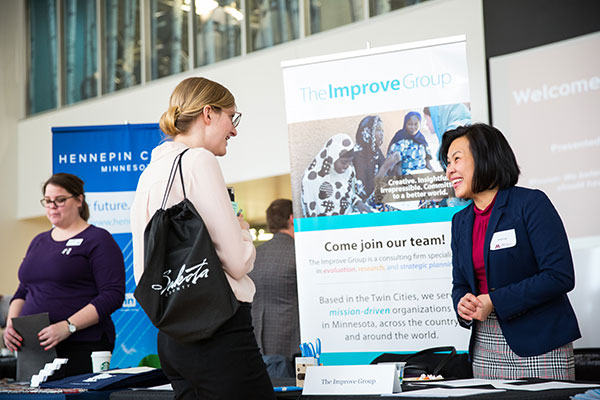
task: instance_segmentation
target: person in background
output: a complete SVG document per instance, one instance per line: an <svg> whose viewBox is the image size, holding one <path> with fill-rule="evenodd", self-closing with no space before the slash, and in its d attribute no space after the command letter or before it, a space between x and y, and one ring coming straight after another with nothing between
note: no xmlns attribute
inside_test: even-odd
<svg viewBox="0 0 600 400"><path fill-rule="evenodd" d="M451 104L426 107L423 110L425 121L428 128L431 133L436 135L441 147L442 137L447 130L454 129L460 126L471 125L471 113L468 107L462 103L457 103L455 104Z"/></svg>
<svg viewBox="0 0 600 400"><path fill-rule="evenodd" d="M356 173L357 180L360 181L360 189L358 193L362 200L371 207L383 211L390 211L382 204L378 204L375 199L374 193L377 179L385 177L390 168L394 167L400 159L399 153L395 153L386 159L381 150L384 135L383 126L383 122L379 116L367 116L362 119L357 129L353 163Z"/></svg>
<svg viewBox="0 0 600 400"><path fill-rule="evenodd" d="M516 186L520 172L513 151L502 133L495 128L482 123L447 131L444 135L439 158L458 197L472 199L472 204L455 214L452 221L453 301L460 325L471 330L470 352L475 378L494 379L515 379L527 377L568 380L574 380L574 364L573 341L581 337L576 316L566 294L574 288L574 267L567 236L561 218L546 195L540 191Z"/></svg>
<svg viewBox="0 0 600 400"><path fill-rule="evenodd" d="M339 133L330 137L306 169L302 178L302 190L301 197L303 216L308 217L342 215L366 212L373 212L374 210L365 204L358 194L356 174L353 164L354 152L354 143L348 134Z"/></svg>
<svg viewBox="0 0 600 400"><path fill-rule="evenodd" d="M300 337L298 307L298 298L295 257L292 201L287 199L277 199L270 204L266 211L267 222L269 230L273 233L273 238L258 247L254 270L249 275L256 284L256 292L252 309L253 322L257 341L263 355L282 355L291 360L295 354L299 352Z"/></svg>
<svg viewBox="0 0 600 400"><path fill-rule="evenodd" d="M426 107L423 110L424 120L430 132L438 138L439 144L437 153L439 157L439 151L441 147L442 137L447 130L454 129L460 126L471 125L471 112L464 103L457 103L451 104ZM440 206L465 206L470 201L465 199L460 199L456 197L451 197L441 201Z"/></svg>
<svg viewBox="0 0 600 400"><path fill-rule="evenodd" d="M168 108L159 121L161 130L171 138L153 149L150 163L140 177L131 211L135 279L138 283L144 270L144 230L154 213L160 208L173 161L177 155L189 149L182 158L183 177L187 196L204 221L231 288L240 305L237 312L208 339L187 343L180 342L159 330L158 337L158 352L162 368L172 384L176 399L274 399L273 389L253 333L251 307L255 291L254 284L247 274L252 270L256 254L248 224L240 213L236 217L217 158L226 154L229 139L236 136L241 114L236 111L235 99L231 92L219 83L200 77L191 77L178 84L171 95ZM170 207L183 199L183 189L179 179L175 179L166 207ZM194 309L184 311L194 314Z"/></svg>
<svg viewBox="0 0 600 400"><path fill-rule="evenodd" d="M389 144L387 154L388 158L397 153L401 156L397 164L392 170L396 176L402 176L412 172L427 169L433 172L433 168L430 162L432 158L429 146L424 136L420 131L421 117L420 113L412 111L405 115L403 128L396 133Z"/></svg>
<svg viewBox="0 0 600 400"><path fill-rule="evenodd" d="M84 182L77 176L65 173L58 173L51 176L43 185L41 203L53 228L36 236L31 242L18 272L20 284L10 304L4 338L7 348L17 352L22 344L22 337L13 329L12 318L47 312L51 324L38 333L40 344L46 350L55 348L59 358L69 358L64 371L64 376L68 376L92 372L91 352L96 351L112 351L115 343L115 328L110 315L122 305L125 292L125 272L122 252L110 233L87 222L89 210L84 193Z"/></svg>

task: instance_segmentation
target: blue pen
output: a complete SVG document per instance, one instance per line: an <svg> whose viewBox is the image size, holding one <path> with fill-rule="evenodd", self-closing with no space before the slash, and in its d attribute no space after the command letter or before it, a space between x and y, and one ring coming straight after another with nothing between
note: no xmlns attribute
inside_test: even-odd
<svg viewBox="0 0 600 400"><path fill-rule="evenodd" d="M310 342L307 343L307 344L309 355L309 357L317 357L317 353L316 353L314 345Z"/></svg>
<svg viewBox="0 0 600 400"><path fill-rule="evenodd" d="M303 357L315 357L314 347L313 347L312 343L311 343L307 342L309 343L302 343L300 346L301 352Z"/></svg>
<svg viewBox="0 0 600 400"><path fill-rule="evenodd" d="M320 361L321 351L321 342L320 338L317 338L316 341L315 356L317 361L317 365L321 365Z"/></svg>
<svg viewBox="0 0 600 400"><path fill-rule="evenodd" d="M307 357L311 356L309 354L310 351L307 346L306 343L302 343L301 345L300 343L300 348L302 356L303 357Z"/></svg>
<svg viewBox="0 0 600 400"><path fill-rule="evenodd" d="M302 387L292 386L284 386L282 387L275 387L272 389L276 392L297 391L300 391L304 389Z"/></svg>

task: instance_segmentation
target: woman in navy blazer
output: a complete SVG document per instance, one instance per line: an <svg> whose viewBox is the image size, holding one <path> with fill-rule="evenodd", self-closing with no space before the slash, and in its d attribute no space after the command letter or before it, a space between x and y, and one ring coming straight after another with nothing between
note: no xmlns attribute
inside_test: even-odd
<svg viewBox="0 0 600 400"><path fill-rule="evenodd" d="M566 232L557 212L546 195L540 191L515 186L520 172L513 152L503 134L495 128L482 123L450 130L444 134L440 154L440 160L455 191L457 197L471 199L473 203L454 215L452 222L453 282L452 297L459 321L463 327L472 329L470 351L475 377L484 378L512 379L526 377L574 380L573 341L581 337L576 317L566 294L574 288L574 269Z"/></svg>

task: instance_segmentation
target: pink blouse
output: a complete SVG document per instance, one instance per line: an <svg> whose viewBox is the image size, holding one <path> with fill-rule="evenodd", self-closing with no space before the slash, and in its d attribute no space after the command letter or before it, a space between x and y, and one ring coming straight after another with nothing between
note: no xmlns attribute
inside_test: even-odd
<svg viewBox="0 0 600 400"><path fill-rule="evenodd" d="M194 148L185 153L182 160L185 187L187 196L203 219L207 228L234 294L239 301L252 302L255 291L254 282L246 275L253 269L256 252L249 230L241 229L231 203L217 158L208 150L201 148ZM181 143L168 141L155 148L152 152L151 162L140 177L131 211L131 225L133 245L133 260L135 281L138 282L143 272L143 243L144 229L156 210L160 207L171 167L176 156L187 147ZM184 198L179 178L176 178L167 203L167 208L177 203Z"/></svg>
<svg viewBox="0 0 600 400"><path fill-rule="evenodd" d="M496 198L495 196L491 203L483 210L478 209L473 203L473 208L475 216L474 219L472 239L473 245L472 250L472 254L475 276L479 294L489 294L484 258L484 247L485 237L489 221Z"/></svg>

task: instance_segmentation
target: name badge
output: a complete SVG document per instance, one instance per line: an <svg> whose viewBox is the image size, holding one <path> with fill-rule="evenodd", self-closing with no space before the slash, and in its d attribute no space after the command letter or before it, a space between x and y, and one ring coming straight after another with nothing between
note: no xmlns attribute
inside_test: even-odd
<svg viewBox="0 0 600 400"><path fill-rule="evenodd" d="M80 246L83 241L83 238L77 238L75 239L70 239L66 244L66 246Z"/></svg>
<svg viewBox="0 0 600 400"><path fill-rule="evenodd" d="M493 234L490 244L490 250L492 251L497 250L514 247L517 243L515 229L509 229L511 230L500 231Z"/></svg>

